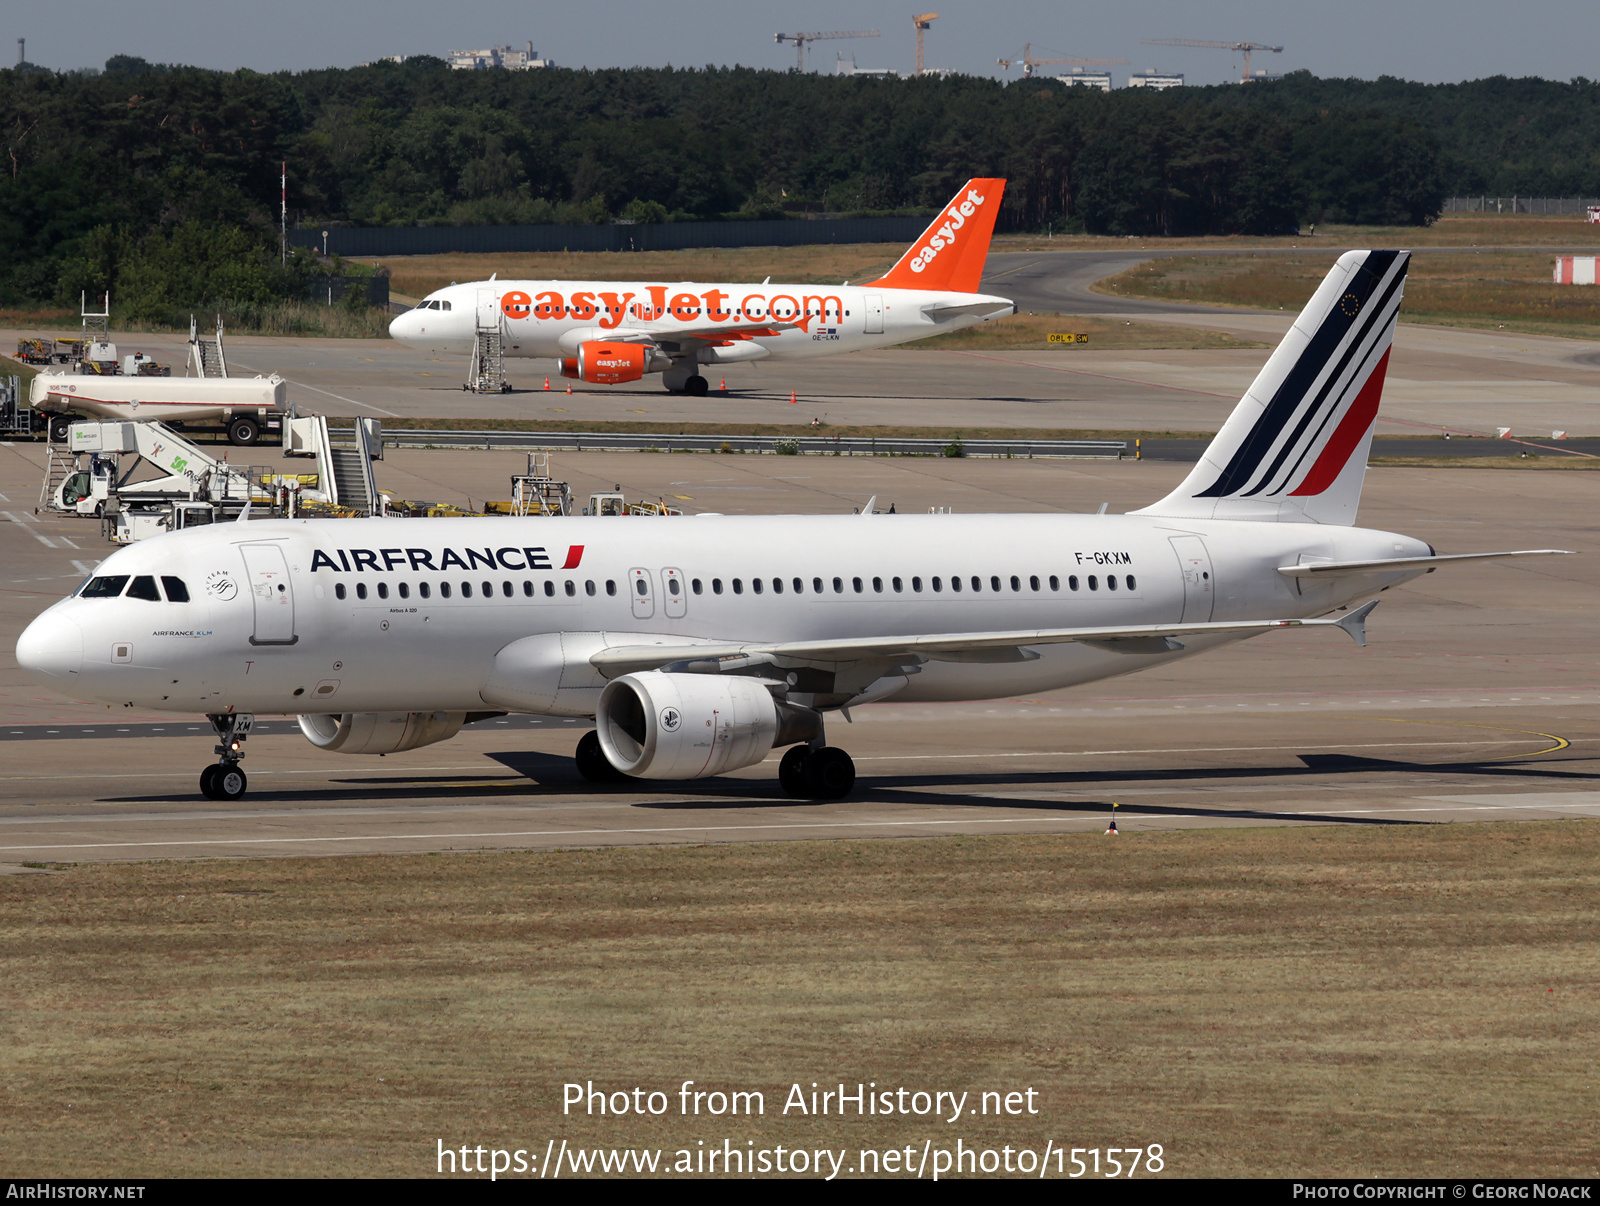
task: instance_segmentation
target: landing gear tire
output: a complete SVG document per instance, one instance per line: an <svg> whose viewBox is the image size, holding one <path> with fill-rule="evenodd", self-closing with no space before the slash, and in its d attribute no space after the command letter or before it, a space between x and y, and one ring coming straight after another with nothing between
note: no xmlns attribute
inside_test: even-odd
<svg viewBox="0 0 1600 1206"><path fill-rule="evenodd" d="M804 763L804 776L807 794L818 799L840 799L848 795L855 783L856 774L852 758L844 751L836 747L824 747L810 753Z"/></svg>
<svg viewBox="0 0 1600 1206"><path fill-rule="evenodd" d="M805 767L809 754L808 748L804 745L797 745L786 751L781 760L778 773L780 784L787 794L802 799L808 795L805 773Z"/></svg>
<svg viewBox="0 0 1600 1206"><path fill-rule="evenodd" d="M580 739L575 752L575 762L580 775L590 783L624 782L629 777L615 768L607 759L596 731L589 731Z"/></svg>
<svg viewBox="0 0 1600 1206"><path fill-rule="evenodd" d="M215 800L222 798L216 792L216 779L221 769L220 765L212 764L206 766L201 773L199 783L200 789L205 798Z"/></svg>
<svg viewBox="0 0 1600 1206"><path fill-rule="evenodd" d="M235 766L218 766L214 768L217 772L213 777L214 798L226 801L238 800L246 793L248 783L247 777L242 769Z"/></svg>
<svg viewBox="0 0 1600 1206"><path fill-rule="evenodd" d="M709 390L707 379L703 376L697 374L688 378L684 386L684 392L692 396L706 396Z"/></svg>
<svg viewBox="0 0 1600 1206"><path fill-rule="evenodd" d="M243 447L255 445L259 441L260 428L259 424L255 419L244 417L232 419L229 423L227 431L229 441L234 445Z"/></svg>

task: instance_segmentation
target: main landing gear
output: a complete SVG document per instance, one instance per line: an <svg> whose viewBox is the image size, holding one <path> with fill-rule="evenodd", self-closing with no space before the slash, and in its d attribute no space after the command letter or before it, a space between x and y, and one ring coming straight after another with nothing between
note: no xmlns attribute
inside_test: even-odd
<svg viewBox="0 0 1600 1206"><path fill-rule="evenodd" d="M616 769L604 755L597 731L590 730L580 739L575 752L575 760L578 771L586 781L596 783L619 782L627 781L630 777Z"/></svg>
<svg viewBox="0 0 1600 1206"><path fill-rule="evenodd" d="M219 755L219 763L204 768L200 777L200 788L205 798L222 801L234 801L244 796L248 784L247 777L238 764L243 755L242 746L253 726L254 714L215 714L207 717L219 737L219 743L213 751Z"/></svg>
<svg viewBox="0 0 1600 1206"><path fill-rule="evenodd" d="M779 766L779 783L789 795L801 798L840 799L848 795L855 783L856 775L853 761L843 749L819 744L814 748L810 745L796 745L784 754Z"/></svg>
<svg viewBox="0 0 1600 1206"><path fill-rule="evenodd" d="M663 384L669 392L687 394L693 396L705 396L709 390L709 384L705 377L699 374L696 364L692 358L685 356L675 358L663 374Z"/></svg>

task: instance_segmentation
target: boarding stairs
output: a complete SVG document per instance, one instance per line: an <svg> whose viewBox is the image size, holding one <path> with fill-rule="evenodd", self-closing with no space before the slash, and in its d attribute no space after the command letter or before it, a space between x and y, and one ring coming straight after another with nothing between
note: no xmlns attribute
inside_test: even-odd
<svg viewBox="0 0 1600 1206"><path fill-rule="evenodd" d="M285 456L315 457L318 467L318 487L305 492L308 497L364 517L385 514L385 503L377 488L372 462L382 458L382 426L377 419L357 418L354 430L354 445L334 445L325 415L289 419Z"/></svg>
<svg viewBox="0 0 1600 1206"><path fill-rule="evenodd" d="M497 290L478 290L475 326L475 340L465 390L477 393L509 393L511 388L505 377L504 357L506 334L496 299Z"/></svg>
<svg viewBox="0 0 1600 1206"><path fill-rule="evenodd" d="M70 451L65 443L48 442L46 469L39 499L35 511L36 515L42 509L54 509L54 501L61 483L71 474L77 470L77 457Z"/></svg>
<svg viewBox="0 0 1600 1206"><path fill-rule="evenodd" d="M198 377L225 378L229 376L223 344L224 323L219 314L216 320L216 333L214 337L200 336L195 316L191 315L189 372Z"/></svg>

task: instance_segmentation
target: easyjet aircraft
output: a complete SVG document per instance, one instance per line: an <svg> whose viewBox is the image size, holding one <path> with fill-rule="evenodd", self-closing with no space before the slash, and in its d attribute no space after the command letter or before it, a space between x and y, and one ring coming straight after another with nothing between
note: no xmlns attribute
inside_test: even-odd
<svg viewBox="0 0 1600 1206"><path fill-rule="evenodd" d="M660 372L667 390L703 395L709 388L700 368L765 359L799 359L894 345L968 327L1016 312L1011 300L977 293L1004 186L1002 179L971 179L884 277L864 284L840 286L667 282L488 281L454 285L436 291L390 324L391 337L416 348L467 354L474 349L478 328L500 328L507 357L557 358L562 375L592 383L615 384L641 380L645 374Z"/></svg>
<svg viewBox="0 0 1600 1206"><path fill-rule="evenodd" d="M222 740L200 786L212 798L238 798L246 788L240 748L256 713L293 713L314 745L346 754L387 754L444 740L475 721L513 711L597 719L575 752L587 778L693 779L751 766L785 745L778 778L791 794L838 798L855 782L850 756L825 742L825 717L876 701L967 700L1056 690L1194 655L1256 634L1296 627L1338 627L1362 643L1374 594L1447 564L1560 550L1441 555L1417 538L1353 527L1409 254L1353 251L1341 257L1186 480L1164 499L1128 515L1043 514L702 517L625 522L614 518L273 520L203 527L156 537L113 553L75 593L40 615L19 638L16 659L33 678L80 700L209 716Z"/></svg>

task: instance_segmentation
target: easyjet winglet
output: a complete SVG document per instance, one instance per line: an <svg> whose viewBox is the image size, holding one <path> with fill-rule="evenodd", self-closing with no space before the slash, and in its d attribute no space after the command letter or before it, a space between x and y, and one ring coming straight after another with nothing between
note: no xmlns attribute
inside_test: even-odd
<svg viewBox="0 0 1600 1206"><path fill-rule="evenodd" d="M978 291L1006 180L986 178L970 180L886 275L873 283L882 287L974 293Z"/></svg>
<svg viewBox="0 0 1600 1206"><path fill-rule="evenodd" d="M624 385L659 372L668 391L704 395L710 386L700 369L762 359L801 359L897 345L977 325L1016 312L1011 300L978 292L1005 180L986 178L969 180L885 276L870 283L838 286L678 282L482 281L440 288L390 324L390 336L411 346L441 352L472 353L480 330L497 324L506 358L553 358L561 375L598 385Z"/></svg>

